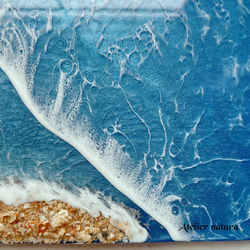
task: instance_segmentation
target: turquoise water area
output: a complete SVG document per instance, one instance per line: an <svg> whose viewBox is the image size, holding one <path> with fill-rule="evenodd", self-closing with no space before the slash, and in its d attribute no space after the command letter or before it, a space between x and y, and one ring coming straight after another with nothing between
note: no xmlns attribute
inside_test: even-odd
<svg viewBox="0 0 250 250"><path fill-rule="evenodd" d="M90 1L86 3L75 1L28 1L1 1L0 6L0 134L0 177L3 184L11 175L20 180L35 178L59 183L75 193L75 187L86 187L95 192L100 191L104 197L109 196L115 201L140 211L140 220L150 233L147 241L195 240L239 240L250 239L250 38L250 2L246 0L231 1L213 0L189 0L177 8L168 5L169 1L154 2ZM198 223L204 227L198 229Z"/></svg>

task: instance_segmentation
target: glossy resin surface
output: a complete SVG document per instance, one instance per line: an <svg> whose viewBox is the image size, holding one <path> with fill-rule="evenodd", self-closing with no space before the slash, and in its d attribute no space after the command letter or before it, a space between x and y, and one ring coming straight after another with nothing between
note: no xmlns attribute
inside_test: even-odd
<svg viewBox="0 0 250 250"><path fill-rule="evenodd" d="M128 230L131 241L228 240L242 240L250 238L250 30L250 2L246 0L210 0L112 1L80 1L73 0L29 1L1 0L0 8L0 200L8 204L16 204L29 201L58 199L86 209L96 217L99 210L105 215L131 224ZM139 223L135 218L139 212Z"/></svg>

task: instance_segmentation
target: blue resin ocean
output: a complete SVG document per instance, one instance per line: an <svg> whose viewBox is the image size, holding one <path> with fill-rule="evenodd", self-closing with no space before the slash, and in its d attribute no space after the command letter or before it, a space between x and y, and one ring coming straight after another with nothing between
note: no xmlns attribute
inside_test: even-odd
<svg viewBox="0 0 250 250"><path fill-rule="evenodd" d="M101 211L106 216L130 225L127 229L131 242L223 240L250 240L250 10L250 0L193 0L125 1L97 0L91 1L63 0L39 1L1 0L0 7L0 200L8 204L17 204L30 201L59 199L84 208L94 215Z"/></svg>

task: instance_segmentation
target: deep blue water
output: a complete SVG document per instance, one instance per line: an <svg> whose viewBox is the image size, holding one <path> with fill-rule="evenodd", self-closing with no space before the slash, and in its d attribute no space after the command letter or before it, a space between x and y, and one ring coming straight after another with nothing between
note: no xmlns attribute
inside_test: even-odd
<svg viewBox="0 0 250 250"><path fill-rule="evenodd" d="M181 216L184 225L208 225L208 230L196 230L197 235L191 240L229 240L250 239L250 40L250 1L202 1L190 0L179 10L165 10L160 6L149 8L117 7L113 2L94 9L74 2L70 8L64 5L66 1L52 1L51 6L42 3L22 5L13 3L11 9L0 18L0 60L9 67L18 59L15 70L26 77L30 98L56 129L64 133L63 126L86 131L85 124L91 124L92 139L97 141L101 151L109 138L115 139L133 164L134 170L125 164L119 178L126 180L130 171L135 172L135 180L145 197L157 196L158 205L164 204L169 197L172 216ZM100 191L127 206L140 210L142 225L148 224L150 237L147 241L170 241L171 237L163 227L127 197L118 190L72 146L48 130L38 121L24 104L8 77L1 70L0 78L0 175L3 180L13 175L21 179L30 178L44 179L62 183L74 192L74 186L87 187L94 191ZM211 229L212 225L237 225L237 230ZM26 58L24 70L19 68L23 59ZM149 200L142 198L146 207Z"/></svg>

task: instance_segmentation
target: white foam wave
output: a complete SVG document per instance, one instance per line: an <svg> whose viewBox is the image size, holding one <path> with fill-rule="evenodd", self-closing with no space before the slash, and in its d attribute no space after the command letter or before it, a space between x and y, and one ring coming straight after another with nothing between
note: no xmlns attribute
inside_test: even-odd
<svg viewBox="0 0 250 250"><path fill-rule="evenodd" d="M129 238L130 242L143 242L147 239L148 233L128 211L117 204L108 199L105 200L106 204L104 204L99 197L99 193L95 194L91 193L88 189L77 189L79 194L76 195L64 188L55 183L54 183L32 179L25 180L24 183L15 183L13 179L10 179L8 184L4 183L0 183L0 200L9 205L15 204L16 205L22 204L28 202L37 201L43 201L60 200L69 203L73 206L81 209L85 209L88 213L95 217L99 216L99 211L107 218L111 217L111 223L117 227L120 222L126 233Z"/></svg>
<svg viewBox="0 0 250 250"><path fill-rule="evenodd" d="M137 183L142 173L142 165L136 165L127 153L123 152L122 146L113 138L107 136L104 140L95 133L90 122L84 123L76 121L73 114L78 112L78 105L74 105L69 116L63 113L61 108L62 104L63 93L71 83L72 76L68 77L67 73L61 72L60 80L58 89L62 91L55 102L50 105L43 106L39 106L32 96L32 92L34 85L34 76L37 65L28 63L29 56L32 55L37 37L22 21L16 12L9 6L5 6L2 10L2 17L8 11L14 12L13 26L16 33L19 48L17 52L11 45L14 40L8 39L2 34L2 40L6 39L6 45L2 45L2 53L0 56L0 67L9 78L24 103L31 112L43 126L73 146L120 191L122 192L154 218L166 228L174 240L189 240L196 237L196 233L191 231L188 235L178 229L183 223L183 219L181 213L175 216L172 212L171 201L181 199L176 196L162 197L160 191L152 188L151 176L148 174L144 175L143 182ZM30 185L35 189L37 188L34 181L31 185L28 181L26 185ZM162 180L161 187L167 181L168 175ZM70 199L68 193L66 196L62 195L62 200ZM8 193L15 193L15 188L9 189ZM48 185L46 190L53 190L53 186ZM34 194L34 198L37 198L40 191ZM18 25L22 25L22 32L20 32ZM50 192L44 191L44 195L50 195ZM6 34L8 33L7 27L5 28ZM179 4L185 1L177 1ZM47 21L51 23L51 18ZM40 61L38 57L36 62ZM15 22L17 18L19 22ZM51 27L50 23L47 27Z"/></svg>

